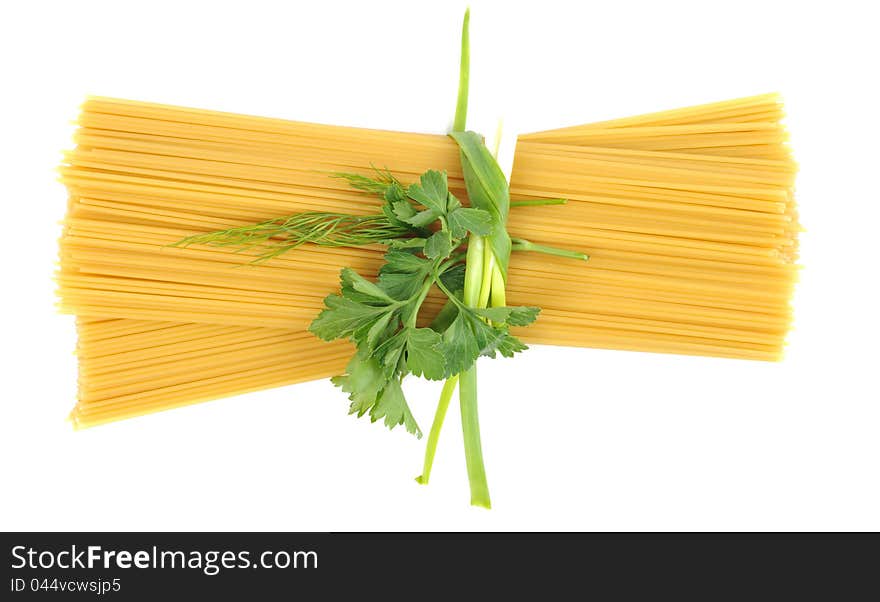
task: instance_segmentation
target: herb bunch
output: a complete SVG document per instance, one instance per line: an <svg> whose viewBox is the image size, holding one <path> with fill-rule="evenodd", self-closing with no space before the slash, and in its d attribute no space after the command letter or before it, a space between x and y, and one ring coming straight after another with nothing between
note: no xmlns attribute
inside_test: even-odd
<svg viewBox="0 0 880 602"><path fill-rule="evenodd" d="M374 421L381 419L390 428L400 425L420 437L422 433L413 416L400 384L409 373L435 381L449 378L472 367L478 357L512 356L527 347L508 331L510 326L524 326L534 321L540 310L535 307L503 307L484 309L468 307L463 300L466 253L462 250L469 234L488 235L492 232L492 218L485 210L463 206L449 190L446 172L430 170L422 175L419 182L404 188L395 180L384 184L377 178L375 192L383 198L383 213L390 223L408 224L411 236L384 240L389 247L376 282L372 282L348 267L341 271L341 291L324 299L325 308L311 324L310 331L323 340L349 339L357 349L344 374L331 380L349 394L351 414L368 415ZM445 307L427 327L418 327L422 304L434 285L448 298Z"/></svg>
<svg viewBox="0 0 880 602"><path fill-rule="evenodd" d="M469 15L466 11L462 30L460 84L452 138L458 145L469 206L464 206L449 189L446 171L428 170L416 182L404 185L387 169L374 169L374 174L334 173L355 188L381 199L377 214L365 216L310 212L185 238L176 245L204 244L259 251L256 261L265 261L309 242L321 246L360 246L380 243L388 247L375 282L347 267L340 270L340 292L326 296L323 309L308 329L322 340L348 339L356 349L343 374L330 379L350 397L349 412L393 428L399 425L419 437L423 436L401 386L407 375L445 381L427 442L423 472L417 481L427 485L443 422L456 385L458 389L472 505L491 507L482 454L477 407L476 366L478 357L511 357L527 348L509 329L532 324L541 310L533 306L507 306L505 288L511 251L536 251L585 261L587 255L511 237L505 228L509 211L513 205L564 205L565 199L530 200L511 203L506 177L478 133L465 130L469 74ZM435 286L447 299L437 316L422 316L422 305Z"/></svg>

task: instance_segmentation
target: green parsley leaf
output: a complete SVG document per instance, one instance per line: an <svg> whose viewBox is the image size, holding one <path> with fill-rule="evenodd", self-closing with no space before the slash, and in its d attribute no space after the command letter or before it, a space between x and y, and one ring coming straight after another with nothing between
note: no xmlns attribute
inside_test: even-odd
<svg viewBox="0 0 880 602"><path fill-rule="evenodd" d="M441 230L434 233L425 243L424 252L427 257L431 259L444 258L448 257L451 253L453 248L450 232L445 230Z"/></svg>
<svg viewBox="0 0 880 602"><path fill-rule="evenodd" d="M390 309L386 306L370 306L339 295L331 294L324 299L325 307L310 325L309 330L321 339L328 341L349 338L358 343L358 338L366 336L372 326Z"/></svg>
<svg viewBox="0 0 880 602"><path fill-rule="evenodd" d="M363 295L358 299L366 302L373 302L392 303L396 300L391 298L383 289L361 276L351 268L344 268L341 272L341 288L348 298L353 298L349 291L355 291Z"/></svg>
<svg viewBox="0 0 880 602"><path fill-rule="evenodd" d="M448 376L462 373L471 367L481 351L470 328L467 319L460 310L457 316L443 333L443 354L446 360L446 372Z"/></svg>
<svg viewBox="0 0 880 602"><path fill-rule="evenodd" d="M458 313L445 330L442 337L442 352L446 359L446 376L458 374L470 368L479 356L496 357L496 352L508 358L527 348L517 338L510 334L506 326L493 325L483 320L477 310L459 307ZM508 317L516 313L518 321L524 320L533 313L531 308L498 308L506 311L495 313L495 317Z"/></svg>
<svg viewBox="0 0 880 602"><path fill-rule="evenodd" d="M411 412L405 398L399 381L395 378L389 381L381 393L376 403L370 411L370 417L373 422L384 418L384 423L390 430L399 425L404 425L407 431L421 438L422 433Z"/></svg>
<svg viewBox="0 0 880 602"><path fill-rule="evenodd" d="M408 200L403 199L401 200L397 200L391 203L391 206L394 214L398 219L406 222L417 214L416 210Z"/></svg>
<svg viewBox="0 0 880 602"><path fill-rule="evenodd" d="M465 263L461 263L447 270L440 275L440 280L446 288L454 294L463 292L466 268Z"/></svg>
<svg viewBox="0 0 880 602"><path fill-rule="evenodd" d="M350 406L349 413L361 417L372 408L385 385L386 380L378 363L365 352L358 352L352 358L346 367L346 374L332 377L331 382L349 394Z"/></svg>
<svg viewBox="0 0 880 602"><path fill-rule="evenodd" d="M406 360L408 370L416 376L422 376L431 380L442 380L445 375L445 361L442 351L442 338L440 334L429 328L406 328Z"/></svg>
<svg viewBox="0 0 880 602"><path fill-rule="evenodd" d="M410 204L406 199L405 192L402 186L395 180L386 189L382 196L385 202L382 205L382 211L392 224L399 225L407 225L396 212L395 207L399 202L410 207L413 215L415 213ZM402 205L400 210L405 211L405 209Z"/></svg>
<svg viewBox="0 0 880 602"><path fill-rule="evenodd" d="M385 265L380 269L380 273L387 271L410 273L426 273L430 271L432 266L431 262L412 253L398 250L391 250L384 255Z"/></svg>
<svg viewBox="0 0 880 602"><path fill-rule="evenodd" d="M432 209L427 209L416 213L412 216L407 218L403 218L403 221L417 228L425 228L439 218L439 214Z"/></svg>
<svg viewBox="0 0 880 602"><path fill-rule="evenodd" d="M448 192L446 213L451 213L457 209L462 207L461 202L455 197L451 191Z"/></svg>
<svg viewBox="0 0 880 602"><path fill-rule="evenodd" d="M451 233L453 237L459 239L464 238L468 231L478 235L486 236L492 233L493 229L493 220L490 213L481 209L460 207L448 213L446 218Z"/></svg>
<svg viewBox="0 0 880 602"><path fill-rule="evenodd" d="M405 191L398 181L393 181L386 189L383 195L384 200L389 204L393 205L395 202L405 201L406 198Z"/></svg>
<svg viewBox="0 0 880 602"><path fill-rule="evenodd" d="M379 275L379 286L390 296L400 301L406 301L416 294L423 284L423 280L421 280L410 273L405 273L382 271Z"/></svg>
<svg viewBox="0 0 880 602"><path fill-rule="evenodd" d="M419 203L428 209L434 211L437 216L441 215L445 215L447 207L448 184L446 171L428 170L420 178L420 184L413 183L409 186L406 193L408 197Z"/></svg>
<svg viewBox="0 0 880 602"><path fill-rule="evenodd" d="M502 338L497 347L497 351L503 356L508 358L513 357L514 354L528 349L529 348L516 337L505 332L505 336Z"/></svg>
<svg viewBox="0 0 880 602"><path fill-rule="evenodd" d="M371 421L375 422L383 418L385 425L391 429L400 424L405 425L406 430L420 438L422 434L407 404L398 378L388 379L377 361L364 352L358 352L347 365L347 374L334 377L330 380L349 395L350 404L349 413L360 417L369 412Z"/></svg>
<svg viewBox="0 0 880 602"><path fill-rule="evenodd" d="M398 321L391 322L395 316L395 312L386 312L368 329L366 335L359 345L364 351L369 352L374 350L378 342L382 340L387 336L390 331L392 333L398 329Z"/></svg>
<svg viewBox="0 0 880 602"><path fill-rule="evenodd" d="M388 239L381 242L388 245L392 249L397 249L418 250L424 247L426 240L425 238L417 237L412 238L394 239Z"/></svg>
<svg viewBox="0 0 880 602"><path fill-rule="evenodd" d="M540 308L527 306L515 306L511 307L497 307L478 309L472 310L477 314L490 320L496 323L505 323L511 326L525 326L534 322L540 312Z"/></svg>
<svg viewBox="0 0 880 602"><path fill-rule="evenodd" d="M431 262L412 253L396 250L392 250L385 254L386 263L379 270L379 285L389 296L401 301L409 299L415 295L422 287L432 268Z"/></svg>
<svg viewBox="0 0 880 602"><path fill-rule="evenodd" d="M374 350L374 358L379 362L384 373L389 380L395 377L401 370L401 362L406 342L406 338L405 331L400 331L395 334L386 340Z"/></svg>
<svg viewBox="0 0 880 602"><path fill-rule="evenodd" d="M435 317L429 327L433 330L441 334L445 332L458 315L458 307L451 299L447 299L447 301Z"/></svg>
<svg viewBox="0 0 880 602"><path fill-rule="evenodd" d="M459 317L467 322L477 346L479 350L478 355L492 357L495 355L495 350L506 334L506 330L502 328L494 326L484 321L472 311L462 311Z"/></svg>
<svg viewBox="0 0 880 602"><path fill-rule="evenodd" d="M394 212L393 207L388 203L382 204L382 212L384 216L388 219L391 224L403 227L410 225L402 221Z"/></svg>

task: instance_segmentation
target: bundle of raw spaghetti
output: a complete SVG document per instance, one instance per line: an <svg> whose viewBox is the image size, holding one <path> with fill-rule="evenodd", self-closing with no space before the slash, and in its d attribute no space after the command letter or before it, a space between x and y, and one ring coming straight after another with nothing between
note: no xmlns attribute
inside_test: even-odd
<svg viewBox="0 0 880 602"><path fill-rule="evenodd" d="M329 174L342 171L369 174L373 165L387 168L404 183L428 169L445 169L454 195L466 199L457 145L449 137L327 126L93 97L82 106L75 149L67 155L61 174L70 194L58 278L62 309L79 315L80 390L74 420L84 426L242 392L338 374L352 352L348 344L324 344L306 331L326 295L338 287L338 272L343 265L372 276L381 262L382 247L330 248L307 245L254 267L253 256L214 246L169 247L187 236L308 211L375 214L377 201ZM511 304L542 306L541 319L522 333L524 340L541 343L770 360L779 358L790 319L789 301L796 273L798 223L792 193L795 168L786 145L780 102L773 94L520 136L509 190L514 200L566 197L568 204L552 208L518 207L510 211L510 235L589 253L589 264L521 252L511 261L506 293ZM433 314L443 305L439 294L424 305Z"/></svg>
<svg viewBox="0 0 880 602"><path fill-rule="evenodd" d="M79 317L77 321L80 366L79 401L72 415L76 425L89 426L160 410L241 393L330 376L341 371L351 353L350 345L340 343L313 345L313 334L287 329L252 328L122 319L103 320Z"/></svg>

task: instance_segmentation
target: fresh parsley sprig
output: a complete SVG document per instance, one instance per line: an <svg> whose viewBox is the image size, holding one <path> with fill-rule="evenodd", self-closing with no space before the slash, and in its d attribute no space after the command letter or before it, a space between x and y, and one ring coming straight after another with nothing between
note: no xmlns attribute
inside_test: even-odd
<svg viewBox="0 0 880 602"><path fill-rule="evenodd" d="M373 422L382 419L389 428L400 425L418 436L422 435L399 385L408 374L439 381L471 368L479 356L495 357L498 353L508 358L527 347L509 332L509 326L525 326L536 319L540 309L533 307L504 307L482 310L467 306L461 299L466 255L463 249L469 234L489 235L492 231L492 216L485 210L463 206L449 190L446 172L428 170L419 180L404 189L396 180L355 180L349 173L345 177L384 199L383 212L411 226L413 236L387 240L390 247L375 284L349 268L342 269L340 293L330 295L324 300L325 308L311 324L310 331L324 340L349 339L358 349L345 374L332 380L350 395L350 413L362 416L368 413ZM448 298L442 321L436 318L430 327L418 327L422 304L434 285Z"/></svg>

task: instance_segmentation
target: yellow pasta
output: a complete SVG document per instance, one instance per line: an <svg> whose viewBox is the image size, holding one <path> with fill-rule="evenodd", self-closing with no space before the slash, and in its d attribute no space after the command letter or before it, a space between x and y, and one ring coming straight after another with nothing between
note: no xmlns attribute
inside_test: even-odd
<svg viewBox="0 0 880 602"><path fill-rule="evenodd" d="M61 310L78 315L80 377L78 403L71 416L78 425L87 426L214 398L340 373L351 350L347 344L324 344L305 331L345 266L374 275L383 248L301 248L255 267L251 257L219 247L169 247L185 236L311 210L374 214L377 201L328 174L335 171L369 172L372 165L388 168L406 182L427 169L446 169L455 195L466 197L455 143L443 136L327 126L104 98L90 98L82 107L74 150L67 154L60 174L70 193L58 277ZM796 167L787 148L781 104L775 94L754 97L520 136L511 181L512 199L567 198L564 207L514 207L508 226L512 236L589 253L590 263L519 252L511 261L507 290L510 303L542 306L541 319L520 334L528 342L767 360L779 359L791 318L789 302L796 277L798 221L793 192ZM441 297L429 297L424 308L439 310Z"/></svg>

